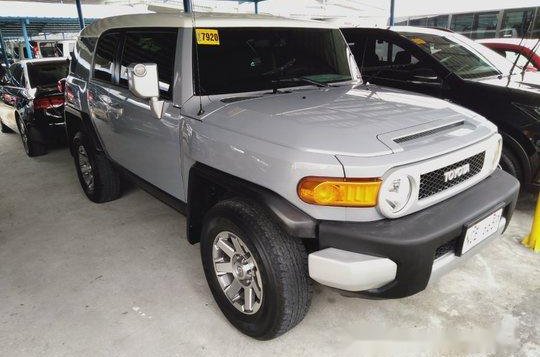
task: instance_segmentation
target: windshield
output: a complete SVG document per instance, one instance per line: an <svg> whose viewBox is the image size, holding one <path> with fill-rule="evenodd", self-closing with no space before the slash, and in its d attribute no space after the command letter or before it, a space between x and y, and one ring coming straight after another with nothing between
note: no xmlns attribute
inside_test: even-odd
<svg viewBox="0 0 540 357"><path fill-rule="evenodd" d="M418 33L400 33L436 59L450 71L465 79L470 79L509 74L512 67L512 63L488 48L462 36L452 33L446 36Z"/></svg>
<svg viewBox="0 0 540 357"><path fill-rule="evenodd" d="M33 63L28 63L27 66L29 80L31 88L56 85L59 80L68 76L68 61L66 60L64 61L39 62Z"/></svg>
<svg viewBox="0 0 540 357"><path fill-rule="evenodd" d="M203 95L237 93L289 87L332 83L351 79L347 53L347 46L340 31L336 29L275 28L221 28L217 29L197 29L194 41L194 80L196 84L196 94ZM200 81L196 80L199 74Z"/></svg>

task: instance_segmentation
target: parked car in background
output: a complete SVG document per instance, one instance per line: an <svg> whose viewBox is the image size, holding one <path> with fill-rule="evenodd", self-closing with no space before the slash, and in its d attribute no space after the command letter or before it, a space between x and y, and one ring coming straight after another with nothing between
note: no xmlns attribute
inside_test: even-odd
<svg viewBox="0 0 540 357"><path fill-rule="evenodd" d="M9 69L9 74L5 76L0 86L0 118L1 132L6 133L16 131L20 133L24 148L28 156L38 156L46 153L48 144L65 138L65 128L63 115L64 111L64 95L58 87L58 81L67 76L69 63L67 59L61 58L24 60L11 65Z"/></svg>
<svg viewBox="0 0 540 357"><path fill-rule="evenodd" d="M492 39L485 39L476 41L500 54L513 63L517 60L517 64L520 68L524 68L526 65L526 71L536 71L540 70L540 39L530 39L508 38L494 38Z"/></svg>
<svg viewBox="0 0 540 357"><path fill-rule="evenodd" d="M331 287L381 298L406 297L423 290L432 281L500 236L511 218L519 188L517 179L497 168L503 143L495 125L471 111L442 100L397 89L361 84L359 70L339 29L328 23L261 16L214 14L176 14L129 15L97 20L81 31L66 82L66 130L81 188L91 201L101 203L121 197L121 176L131 178L151 193L187 215L187 240L200 244L202 266L215 301L229 321L242 332L260 339L271 339L299 324L310 307L311 279Z"/></svg>
<svg viewBox="0 0 540 357"><path fill-rule="evenodd" d="M60 57L69 58L69 54L74 50L75 40L32 40L29 41L32 58L35 59L55 57ZM26 48L26 45L24 41L9 41L6 46L13 55L16 60L20 60L29 59Z"/></svg>
<svg viewBox="0 0 540 357"><path fill-rule="evenodd" d="M540 74L523 71L495 52L461 35L445 30L409 27L395 27L388 29L358 28L342 29L360 68L365 82L419 92L451 101L482 115L497 125L504 139L504 147L501 163L502 168L516 177L527 187L540 187Z"/></svg>
<svg viewBox="0 0 540 357"><path fill-rule="evenodd" d="M50 41L36 41L34 46L35 50L34 54L35 58L39 58L60 57L69 58L69 53L73 52L75 44L75 40L52 40Z"/></svg>

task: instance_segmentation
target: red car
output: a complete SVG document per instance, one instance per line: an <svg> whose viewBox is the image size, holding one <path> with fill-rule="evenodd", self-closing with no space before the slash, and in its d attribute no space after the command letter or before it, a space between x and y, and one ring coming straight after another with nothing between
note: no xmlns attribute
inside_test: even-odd
<svg viewBox="0 0 540 357"><path fill-rule="evenodd" d="M519 53L521 55L517 63L518 66L522 67L527 64L527 71L540 71L540 45L538 39L524 39L523 41L519 38L496 38L492 39L486 39L478 40L478 42L499 53L514 63ZM530 56L530 62L528 60Z"/></svg>

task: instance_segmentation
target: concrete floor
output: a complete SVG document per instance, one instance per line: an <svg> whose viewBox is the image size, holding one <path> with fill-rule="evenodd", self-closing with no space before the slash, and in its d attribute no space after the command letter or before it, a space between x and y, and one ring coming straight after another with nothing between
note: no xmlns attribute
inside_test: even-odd
<svg viewBox="0 0 540 357"><path fill-rule="evenodd" d="M117 201L100 205L89 202L80 189L70 156L65 148L54 150L46 156L30 159L25 156L18 135L3 133L0 137L0 356L251 356L274 355L278 356L317 355L325 356L370 355L465 355L469 353L526 356L540 355L540 255L533 254L517 243L530 228L534 200L532 196L523 197L509 229L503 238L423 292L402 300L368 300L342 296L339 292L317 285L311 309L304 321L292 331L273 341L259 342L244 336L231 327L214 303L204 278L199 256L199 247L189 245L185 239L185 220L183 216L143 191L133 188Z"/></svg>

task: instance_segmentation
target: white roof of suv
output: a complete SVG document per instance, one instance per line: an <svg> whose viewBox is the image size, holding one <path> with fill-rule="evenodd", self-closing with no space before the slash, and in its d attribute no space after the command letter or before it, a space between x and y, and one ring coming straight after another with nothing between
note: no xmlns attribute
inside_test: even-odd
<svg viewBox="0 0 540 357"><path fill-rule="evenodd" d="M197 28L234 27L285 27L308 28L338 28L337 25L318 21L295 20L267 15L235 14L211 13L195 13L194 17ZM171 27L180 28L193 28L193 15L182 13L175 14L169 13L157 13L155 14L148 14L126 15L104 18L96 21L82 30L80 36L87 37L97 37L102 33L110 29L121 28Z"/></svg>

